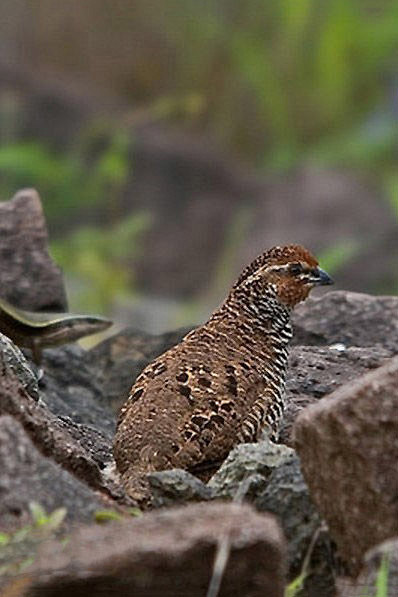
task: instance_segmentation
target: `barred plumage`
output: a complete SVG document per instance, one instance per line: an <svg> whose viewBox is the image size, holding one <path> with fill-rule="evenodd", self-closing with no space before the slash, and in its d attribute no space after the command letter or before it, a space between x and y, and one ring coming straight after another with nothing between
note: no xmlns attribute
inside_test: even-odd
<svg viewBox="0 0 398 597"><path fill-rule="evenodd" d="M145 474L151 471L178 467L199 474L218 466L236 443L256 441L265 431L274 436L283 412L283 401L289 342L292 336L290 321L291 309L299 302L305 299L315 285L333 283L328 275L319 268L316 259L303 247L292 245L285 247L275 247L261 255L244 270L221 307L215 311L208 322L189 333L182 342L159 357L145 369L137 379L120 413L114 444L114 456L128 494L140 501L148 496Z"/></svg>

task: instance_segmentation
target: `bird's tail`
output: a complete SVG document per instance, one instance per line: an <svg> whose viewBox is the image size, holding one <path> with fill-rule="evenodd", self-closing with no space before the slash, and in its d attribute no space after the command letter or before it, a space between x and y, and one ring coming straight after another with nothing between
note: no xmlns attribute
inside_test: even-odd
<svg viewBox="0 0 398 597"><path fill-rule="evenodd" d="M121 476L122 483L127 494L134 500L135 500L140 507L149 505L151 500L151 495L149 483L146 476L146 472L140 470L134 467L131 467L124 472Z"/></svg>

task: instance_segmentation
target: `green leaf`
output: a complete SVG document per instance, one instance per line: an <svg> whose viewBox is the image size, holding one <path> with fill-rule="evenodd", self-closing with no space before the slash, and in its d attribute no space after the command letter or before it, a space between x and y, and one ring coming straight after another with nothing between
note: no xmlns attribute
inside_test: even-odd
<svg viewBox="0 0 398 597"><path fill-rule="evenodd" d="M381 563L376 579L376 597L388 597L388 586L389 568L390 564L388 555L386 553L382 559Z"/></svg>
<svg viewBox="0 0 398 597"><path fill-rule="evenodd" d="M103 523L111 521L116 520L118 521L123 520L123 515L120 513L114 510L108 509L110 510L98 510L94 512L94 518L97 523Z"/></svg>
<svg viewBox="0 0 398 597"><path fill-rule="evenodd" d="M29 507L32 517L33 521L36 526L42 526L42 525L47 523L48 519L48 517L46 512L42 506L38 503L33 501L29 503Z"/></svg>
<svg viewBox="0 0 398 597"><path fill-rule="evenodd" d="M62 524L65 518L67 513L67 509L65 507L61 507L54 510L47 518L46 524L46 529L51 530L57 530Z"/></svg>
<svg viewBox="0 0 398 597"><path fill-rule="evenodd" d="M292 581L289 584L285 589L285 597L295 597L299 592L302 588L306 577L306 573L303 573L298 576Z"/></svg>

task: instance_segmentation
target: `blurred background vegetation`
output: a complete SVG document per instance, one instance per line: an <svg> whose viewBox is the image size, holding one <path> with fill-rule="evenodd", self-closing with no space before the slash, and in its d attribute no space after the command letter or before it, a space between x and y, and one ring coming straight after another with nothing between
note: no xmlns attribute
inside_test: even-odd
<svg viewBox="0 0 398 597"><path fill-rule="evenodd" d="M140 292L134 277L134 261L142 252L141 239L152 226L154 206L144 199L127 211L125 197L138 166L135 162L136 125L168 125L191 135L210 138L237 163L265 179L284 178L301 168L343 169L358 177L365 176L398 222L398 70L398 3L393 0L246 0L151 0L85 0L67 0L63 3L2 0L0 29L3 59L9 72L15 67L22 79L26 71L30 80L54 82L69 94L70 86L88 90L101 106L82 116L77 127L59 134L55 118L69 120L61 108L54 117L54 107L49 99L49 124L38 131L21 86L3 82L0 91L0 196L4 201L22 186L35 186L41 194L51 233L53 255L67 272L73 308L109 312L116 299L129 300ZM234 275L230 247L244 233L241 208L227 226L223 248L218 252L212 282L220 297ZM320 249L323 265L335 271L356 252L355 242L345 238ZM176 322L196 317L188 307L199 298L193 294ZM395 292L398 286L380 284L379 292Z"/></svg>

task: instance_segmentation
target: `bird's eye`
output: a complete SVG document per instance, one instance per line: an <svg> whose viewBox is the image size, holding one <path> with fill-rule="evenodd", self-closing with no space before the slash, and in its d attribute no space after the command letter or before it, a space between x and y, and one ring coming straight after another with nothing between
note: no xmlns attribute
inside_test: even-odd
<svg viewBox="0 0 398 597"><path fill-rule="evenodd" d="M303 269L302 265L299 263L294 263L290 265L289 270L292 275L299 275L301 272L302 274Z"/></svg>

